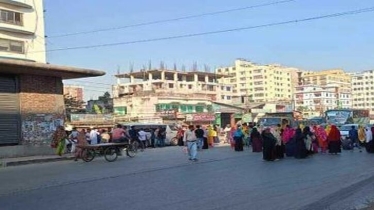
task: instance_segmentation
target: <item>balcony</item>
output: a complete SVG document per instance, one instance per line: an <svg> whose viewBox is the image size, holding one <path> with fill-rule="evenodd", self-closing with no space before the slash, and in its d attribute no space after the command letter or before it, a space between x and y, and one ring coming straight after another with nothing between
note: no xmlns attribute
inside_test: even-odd
<svg viewBox="0 0 374 210"><path fill-rule="evenodd" d="M36 34L32 31L26 29L21 26L16 25L12 25L4 23L0 23L0 31L15 33L19 34L28 35L33 35Z"/></svg>
<svg viewBox="0 0 374 210"><path fill-rule="evenodd" d="M0 0L0 3L6 4L12 6L28 9L33 9L32 5L30 5L19 0Z"/></svg>

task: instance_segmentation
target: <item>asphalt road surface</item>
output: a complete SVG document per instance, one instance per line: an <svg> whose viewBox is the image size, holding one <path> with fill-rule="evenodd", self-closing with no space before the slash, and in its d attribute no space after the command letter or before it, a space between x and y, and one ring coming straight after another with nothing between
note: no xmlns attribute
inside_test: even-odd
<svg viewBox="0 0 374 210"><path fill-rule="evenodd" d="M329 155L316 155L308 159L300 160L289 158L275 162L263 162L261 154L254 154L249 151L235 152L228 147L219 147L200 152L198 162L190 162L180 147L169 147L158 149L147 149L134 158L120 157L115 163L108 163L102 158L98 158L90 163L68 161L4 168L0 169L0 210L122 210L127 209L138 210L184 210L197 209L201 210L222 209L238 210L251 209L259 210L320 209L352 209L360 207L374 199L374 155L370 154L349 151L337 156Z"/></svg>

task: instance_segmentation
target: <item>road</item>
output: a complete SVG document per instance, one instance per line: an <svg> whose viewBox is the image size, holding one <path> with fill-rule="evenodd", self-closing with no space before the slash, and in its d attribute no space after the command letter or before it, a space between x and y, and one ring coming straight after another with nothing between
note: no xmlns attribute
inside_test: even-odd
<svg viewBox="0 0 374 210"><path fill-rule="evenodd" d="M345 152L339 156L325 155L317 155L307 159L301 160L290 158L275 162L263 162L260 154L255 154L248 151L240 152L233 152L227 147L220 147L199 152L199 162L189 162L180 147L169 147L158 149L148 149L133 159L122 157L113 163L107 163L103 158L99 158L90 163L68 161L4 168L0 169L0 210L71 210L75 209L84 210L121 210L126 209L139 210L156 209L171 210L197 209L201 210L224 209L236 210L251 209L261 210L304 209L351 209L374 199L374 155L357 152Z"/></svg>

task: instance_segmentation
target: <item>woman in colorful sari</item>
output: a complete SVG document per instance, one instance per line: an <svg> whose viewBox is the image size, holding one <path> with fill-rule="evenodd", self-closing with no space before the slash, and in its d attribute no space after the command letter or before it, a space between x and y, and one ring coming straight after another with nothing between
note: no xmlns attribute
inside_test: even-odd
<svg viewBox="0 0 374 210"><path fill-rule="evenodd" d="M230 139L230 145L233 150L235 147L235 142L233 137L236 130L237 129L233 126L232 128L231 126L231 129L229 133Z"/></svg>
<svg viewBox="0 0 374 210"><path fill-rule="evenodd" d="M295 139L293 138L295 134L295 130L288 125L287 125L282 134L282 141L285 146L285 152L287 157L293 157L295 153L295 149L296 145Z"/></svg>
<svg viewBox="0 0 374 210"><path fill-rule="evenodd" d="M82 158L83 155L82 152L83 151L82 146L88 145L88 142L86 140L86 135L84 130L83 130L79 132L77 138L77 144L75 152L75 157L74 161L76 161L79 159L77 158Z"/></svg>
<svg viewBox="0 0 374 210"><path fill-rule="evenodd" d="M331 125L327 125L325 129L327 135L329 135L331 129Z"/></svg>
<svg viewBox="0 0 374 210"><path fill-rule="evenodd" d="M262 152L262 144L263 146L261 134L259 132L256 127L253 127L251 133L250 138L252 142L252 151L255 152Z"/></svg>
<svg viewBox="0 0 374 210"><path fill-rule="evenodd" d="M238 124L236 131L235 131L233 136L235 143L235 151L243 151L243 139L245 135L244 134L242 128Z"/></svg>
<svg viewBox="0 0 374 210"><path fill-rule="evenodd" d="M358 130L358 137L360 146L364 146L365 144L366 139L366 135L364 127L361 125L359 125Z"/></svg>
<svg viewBox="0 0 374 210"><path fill-rule="evenodd" d="M340 132L336 126L332 124L331 129L327 137L329 153L337 155L335 154L341 153L341 137Z"/></svg>
<svg viewBox="0 0 374 210"><path fill-rule="evenodd" d="M63 126L58 126L56 130L53 135L51 147L56 148L56 154L60 156L62 156L63 153L65 149L65 140L67 137L67 136L66 132Z"/></svg>
<svg viewBox="0 0 374 210"><path fill-rule="evenodd" d="M208 145L211 147L213 147L215 133L216 133L210 124L208 127Z"/></svg>
<svg viewBox="0 0 374 210"><path fill-rule="evenodd" d="M322 126L315 126L314 131L315 129L315 133L318 143L319 147L321 148L321 152L324 153L326 153L328 145L327 140L327 134L325 130Z"/></svg>

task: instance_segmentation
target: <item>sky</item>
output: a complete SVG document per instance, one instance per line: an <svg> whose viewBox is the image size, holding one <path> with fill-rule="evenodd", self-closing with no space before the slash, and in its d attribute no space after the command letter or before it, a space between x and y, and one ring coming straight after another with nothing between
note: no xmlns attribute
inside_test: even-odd
<svg viewBox="0 0 374 210"><path fill-rule="evenodd" d="M115 83L114 76L118 70L122 73L129 72L131 63L135 70L152 63L152 67L157 68L162 60L170 69L175 62L179 68L184 64L189 70L195 61L201 69L206 65L213 69L219 67L233 65L234 59L243 58L262 64L276 63L306 70L321 70L335 68L341 68L347 71L360 71L374 69L374 12L289 24L179 39L84 49L60 51L52 51L55 49L133 41L246 27L319 16L365 8L374 7L373 0L295 0L290 2L269 6L189 19L102 32L84 34L76 36L54 37L59 35L108 28L113 28L142 23L245 7L279 1L279 0L156 0L117 1L99 0L44 0L47 43L47 59L49 63L101 70L107 73L102 77L64 81L65 84L82 85L85 89L85 99L93 99L110 89L110 85Z"/></svg>

